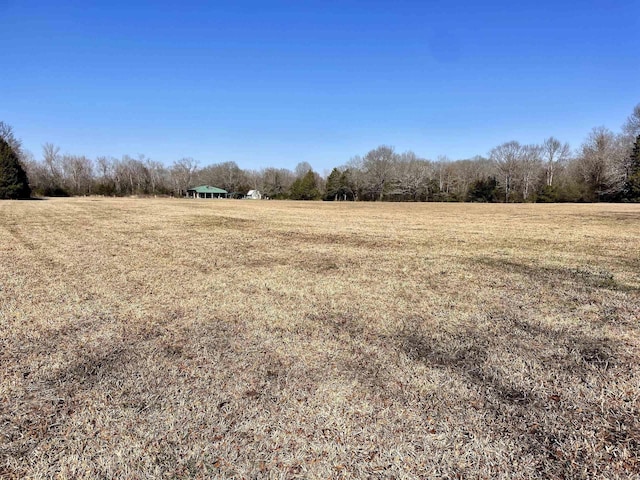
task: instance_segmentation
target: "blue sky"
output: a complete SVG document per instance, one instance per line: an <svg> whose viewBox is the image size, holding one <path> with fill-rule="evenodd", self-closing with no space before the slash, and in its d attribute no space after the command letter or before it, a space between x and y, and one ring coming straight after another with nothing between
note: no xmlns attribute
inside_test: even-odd
<svg viewBox="0 0 640 480"><path fill-rule="evenodd" d="M305 160L321 173L381 144L393 145L399 151L411 150L428 159L444 154L454 159L487 153L491 148L510 139L532 144L553 135L577 148L592 127L604 125L616 131L640 100L640 0L578 1L332 1L147 1L64 1L0 0L0 60L0 119L12 125L27 149L40 159L42 143L53 142L66 153L116 156L142 154L167 164L182 157L193 157L202 165L233 160L245 169L272 166L291 168Z"/></svg>

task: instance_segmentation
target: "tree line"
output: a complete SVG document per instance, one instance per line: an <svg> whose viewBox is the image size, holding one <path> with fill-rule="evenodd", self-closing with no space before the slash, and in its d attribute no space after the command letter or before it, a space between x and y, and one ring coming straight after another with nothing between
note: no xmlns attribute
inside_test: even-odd
<svg viewBox="0 0 640 480"><path fill-rule="evenodd" d="M80 155L62 154L59 147L51 143L44 143L40 160L24 150L8 125L0 121L0 198L4 183L18 182L18 174L6 166L17 161L5 159L10 151L14 153L20 168L26 175L20 195L32 194L46 196L100 195L118 196L141 195L162 195L181 196L192 186L206 184L224 188L233 197L240 197L255 188L271 199L346 201L463 201L488 202L561 202L640 201L640 103L617 133L603 127L595 127L588 135L580 147L574 150L566 143L551 136L538 144L522 144L514 140L495 146L487 155L454 161L442 156L435 160L422 158L410 151L398 154L391 146L382 145L335 168L325 177L319 174L306 162L300 162L294 170L270 167L259 170L242 169L234 162L226 162L200 167L194 159L186 157L175 161L168 166L142 155L117 158L103 156L93 159ZM4 170L13 172L10 182Z"/></svg>

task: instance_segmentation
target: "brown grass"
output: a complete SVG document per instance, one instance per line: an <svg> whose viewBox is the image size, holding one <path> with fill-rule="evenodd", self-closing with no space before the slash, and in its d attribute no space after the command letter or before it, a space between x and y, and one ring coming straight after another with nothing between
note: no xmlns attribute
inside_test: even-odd
<svg viewBox="0 0 640 480"><path fill-rule="evenodd" d="M106 199L89 198L0 203L0 478L640 478L640 205L340 204L281 202Z"/></svg>

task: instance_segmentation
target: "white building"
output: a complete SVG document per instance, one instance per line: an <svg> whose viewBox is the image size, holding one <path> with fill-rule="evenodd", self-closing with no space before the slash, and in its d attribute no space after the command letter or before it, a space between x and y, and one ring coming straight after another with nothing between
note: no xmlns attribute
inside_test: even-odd
<svg viewBox="0 0 640 480"><path fill-rule="evenodd" d="M247 194L245 198L250 199L262 199L262 194L257 190L250 190Z"/></svg>

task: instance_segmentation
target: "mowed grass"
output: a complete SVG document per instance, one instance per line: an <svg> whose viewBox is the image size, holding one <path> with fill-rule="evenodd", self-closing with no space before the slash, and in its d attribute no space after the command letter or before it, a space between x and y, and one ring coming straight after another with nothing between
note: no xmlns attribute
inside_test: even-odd
<svg viewBox="0 0 640 480"><path fill-rule="evenodd" d="M0 478L640 478L640 205L531 205L312 203L263 201L80 198L0 203Z"/></svg>

